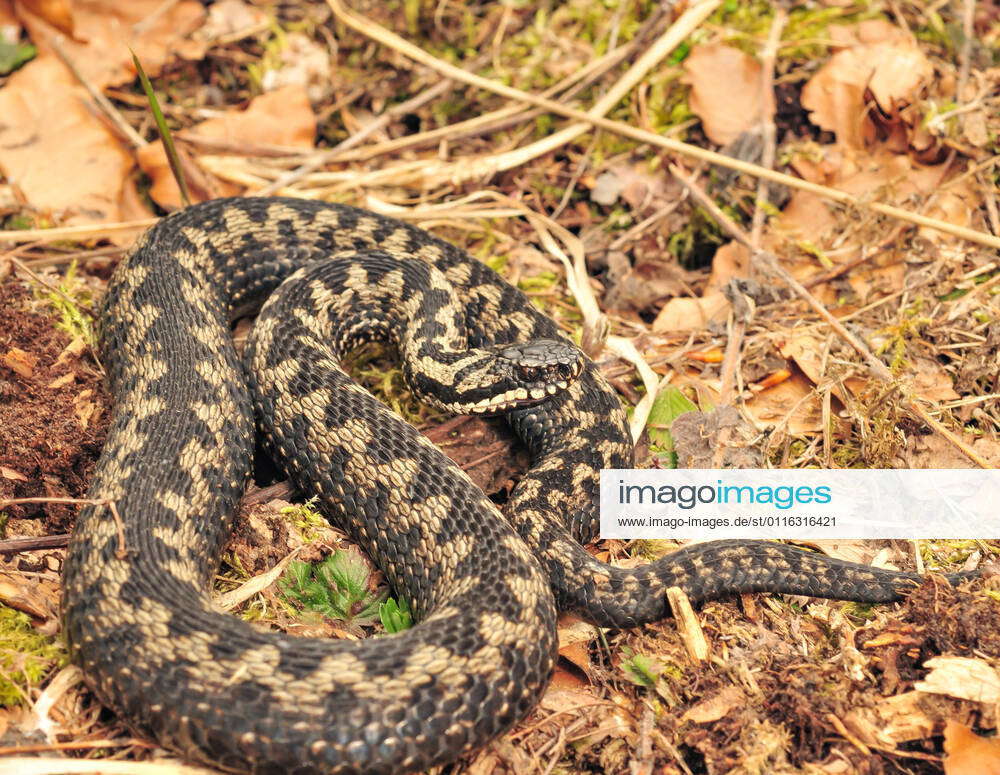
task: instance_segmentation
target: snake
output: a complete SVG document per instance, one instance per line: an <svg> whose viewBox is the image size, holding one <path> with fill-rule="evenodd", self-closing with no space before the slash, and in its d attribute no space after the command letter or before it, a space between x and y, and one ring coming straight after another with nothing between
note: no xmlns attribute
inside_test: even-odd
<svg viewBox="0 0 1000 775"><path fill-rule="evenodd" d="M630 628L669 616L665 590L677 586L696 602L744 592L780 592L867 602L895 601L921 576L872 568L774 542L721 540L688 546L641 567L625 569L600 562L584 548L597 537L600 470L632 466L633 448L625 409L597 367L526 295L461 249L405 222L341 204L289 198L248 197L211 200L169 214L142 235L116 268L98 310L99 351L114 404L108 435L72 535L64 566L62 614L70 655L97 698L135 729L189 760L240 773L403 773L446 763L486 745L533 711L547 687L557 653L556 613L568 610L601 627ZM209 591L250 474L257 435L297 488L367 553L413 610L416 625L402 632L357 641L293 637L218 611ZM367 341L385 341L398 350L406 378L419 398L453 412L501 415L527 447L532 461L502 511L431 443L352 380L341 365L344 355ZM241 360L232 341L234 321L257 314Z"/></svg>

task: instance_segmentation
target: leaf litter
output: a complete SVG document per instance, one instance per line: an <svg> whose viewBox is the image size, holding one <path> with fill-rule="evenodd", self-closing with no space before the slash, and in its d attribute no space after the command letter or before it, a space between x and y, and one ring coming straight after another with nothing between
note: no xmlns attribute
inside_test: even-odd
<svg viewBox="0 0 1000 775"><path fill-rule="evenodd" d="M999 234L996 179L998 17L977 9L967 54L950 32L964 23L952 6L889 8L839 2L782 12L769 3L721 4L612 108L613 118L752 160L761 158L760 121L775 121L778 166L813 184L849 191L858 205L770 185L770 202L760 200L754 179L701 166L694 176L729 217L745 224L763 215L758 244L818 297L891 372L898 385L879 384L853 349L781 283L762 279L756 261L669 171L679 158L601 129L535 150L563 120L551 113L506 113L503 98L457 84L443 90L432 70L342 24L337 3L192 2L0 1L0 95L0 218L5 231L94 223L80 242L22 243L0 259L0 498L82 496L109 415L98 366L85 341L58 330L38 280L57 285L74 257L87 284L100 291L126 237L100 225L162 213L178 204L125 44L132 45L153 79L198 198L258 191L281 179L284 193L377 206L406 217L408 207L457 199L486 185L548 214L580 237L600 315L652 365L665 393L638 448L641 465L710 465L721 456L725 465L945 467L971 465L965 449L1000 464L996 251L865 209L866 201L895 205L948 224ZM457 765L460 772L865 773L981 773L996 762L994 681L999 667L996 580L986 578L952 590L930 579L899 607L751 596L703 606L682 634L671 620L624 633L602 632L570 618L560 621L560 665L539 709L511 734ZM626 66L602 58L618 49L640 51L679 18L634 5L571 0L554 8L409 4L367 11L367 19L399 33L435 57L536 93L552 87L565 104L592 105L615 84ZM262 489L265 500L243 508L216 592L250 590L237 615L304 635L356 638L402 622L402 609L374 612L385 585L338 531ZM561 280L561 264L537 229L487 203L443 209L416 220L505 272L570 333L589 324ZM480 419L441 418L409 401L392 361L379 354L357 362L357 376L420 425L501 504L527 462L503 427ZM14 746L105 738L139 770L151 756L66 673L44 732L26 711L61 664L58 652L46 652L19 700L0 714L0 739ZM0 542L0 602L23 612L48 644L56 623L62 549L8 549ZM75 508L59 502L5 505L3 541L64 533ZM919 557L933 571L986 564L999 547L992 542L933 542ZM846 541L820 548L835 556L913 568L911 547ZM292 561L304 595L325 611L306 618L275 583L258 590L253 581ZM672 542L608 542L593 548L601 559L632 567L672 548ZM632 404L653 383L605 351L599 363ZM928 404L962 442L931 431L905 408L902 385ZM477 180L440 173L491 158L510 160ZM79 79L111 97L114 116L93 104ZM762 52L772 24L786 33L771 61ZM352 557L344 579L322 568L335 555ZM562 82L597 64L572 97ZM747 321L734 361L730 346L735 320ZM779 102L759 87L769 61ZM449 127L481 116L496 122L458 131ZM326 615L346 600L352 622ZM74 76L57 56L52 40L78 68ZM329 594L311 586L323 576L333 579ZM138 143L113 128L127 122Z"/></svg>

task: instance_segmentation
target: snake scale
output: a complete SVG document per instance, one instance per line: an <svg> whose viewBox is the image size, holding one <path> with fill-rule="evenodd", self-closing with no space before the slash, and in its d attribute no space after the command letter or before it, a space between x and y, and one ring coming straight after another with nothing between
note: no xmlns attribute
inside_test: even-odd
<svg viewBox="0 0 1000 775"><path fill-rule="evenodd" d="M72 657L101 701L180 755L230 771L261 773L398 773L448 762L499 735L532 710L547 684L555 656L557 606L606 627L628 627L666 617L665 587L678 585L697 601L745 591L776 591L873 602L893 600L918 577L845 563L775 543L720 541L682 549L640 569L616 569L594 559L582 546L595 537L599 470L632 464L625 411L598 371L525 296L467 253L408 224L350 207L304 200L248 198L212 200L166 217L142 236L115 272L99 312L101 351L116 409L88 496L98 502L80 513L65 565L63 614ZM252 466L255 409L267 447L304 493L365 549L415 611L419 623L404 633L358 642L297 638L253 626L214 610L208 590ZM409 425L396 418L348 378L337 363L344 351L372 338L394 341L415 392L457 412L502 412L532 454L532 466L512 493L504 517L467 477ZM245 351L246 372L231 341L231 321L261 310Z"/></svg>

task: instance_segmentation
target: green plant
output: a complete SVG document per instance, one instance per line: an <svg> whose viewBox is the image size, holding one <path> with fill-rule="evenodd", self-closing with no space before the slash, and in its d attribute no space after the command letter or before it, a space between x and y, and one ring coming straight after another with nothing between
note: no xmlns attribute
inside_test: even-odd
<svg viewBox="0 0 1000 775"><path fill-rule="evenodd" d="M339 550L318 564L295 561L290 563L285 575L279 581L279 587L288 600L302 609L316 612L328 618L344 621L353 624L370 624L376 621L384 596L372 592L370 581L371 571L366 561L358 553Z"/></svg>
<svg viewBox="0 0 1000 775"><path fill-rule="evenodd" d="M32 627L30 618L26 614L0 605L0 707L14 706L28 698L27 691L30 687L38 685L52 669L66 663L66 654L61 645L53 639L40 634Z"/></svg>
<svg viewBox="0 0 1000 775"><path fill-rule="evenodd" d="M92 302L91 292L77 276L77 263L73 261L55 289L41 289L37 292L39 297L60 316L56 326L74 338L80 338L93 348L97 344L93 328L92 316L88 310Z"/></svg>
<svg viewBox="0 0 1000 775"><path fill-rule="evenodd" d="M409 603L403 598L398 602L390 597L379 606L379 617L387 633L396 633L410 628L413 623L412 613Z"/></svg>

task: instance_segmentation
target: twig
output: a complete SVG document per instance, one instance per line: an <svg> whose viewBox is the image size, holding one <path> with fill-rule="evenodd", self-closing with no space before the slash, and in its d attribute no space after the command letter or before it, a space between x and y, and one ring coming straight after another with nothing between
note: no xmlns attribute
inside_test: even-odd
<svg viewBox="0 0 1000 775"><path fill-rule="evenodd" d="M358 145L368 137L387 126L395 116L415 110L450 90L454 86L450 80L439 82L418 95L385 111L380 117L332 148L317 154L294 170L279 178L256 193L262 196L272 195L336 158L337 155Z"/></svg>
<svg viewBox="0 0 1000 775"><path fill-rule="evenodd" d="M75 240L104 237L109 233L147 228L158 222L159 218L147 218L130 221L101 224L75 226L47 229L13 230L8 231L0 230L0 243L45 242L59 241L68 239Z"/></svg>
<svg viewBox="0 0 1000 775"><path fill-rule="evenodd" d="M870 350L860 339L853 334L813 295L781 266L774 255L765 251L757 251L756 258L772 275L781 279L802 299L845 341L863 358L873 375L890 386L898 382L889 369ZM964 441L931 415L918 399L907 390L901 390L903 398L908 408L933 430L958 449L978 466L987 470L994 467L976 452ZM691 194L733 238L753 250L749 237L742 228L728 217L703 190L674 167L672 171L688 188Z"/></svg>
<svg viewBox="0 0 1000 775"><path fill-rule="evenodd" d="M69 543L70 533L45 536L36 536L16 538L0 541L0 555L16 554L31 551L61 548L65 548Z"/></svg>
<svg viewBox="0 0 1000 775"><path fill-rule="evenodd" d="M619 122L599 116L481 77L438 59L391 32L347 10L339 0L326 0L335 15L346 25L449 77L512 99L540 106L551 112L594 125L645 143L794 188L811 192L825 198L854 207L872 210L883 215L917 224L979 244L1000 249L1000 237L952 224L886 204L862 200L847 192L814 183L691 145Z"/></svg>
<svg viewBox="0 0 1000 775"><path fill-rule="evenodd" d="M68 54L62 45L61 36L53 36L49 42L56 54L73 75L86 90L90 96L122 135L126 138L133 148L140 148L147 145L147 141L129 124L109 99L96 89L82 73Z"/></svg>

